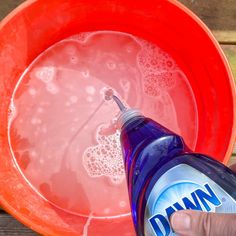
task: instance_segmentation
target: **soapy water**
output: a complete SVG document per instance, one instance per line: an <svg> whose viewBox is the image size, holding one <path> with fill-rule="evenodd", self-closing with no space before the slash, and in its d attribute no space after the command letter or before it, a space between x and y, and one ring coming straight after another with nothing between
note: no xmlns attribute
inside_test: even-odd
<svg viewBox="0 0 236 236"><path fill-rule="evenodd" d="M116 32L97 32L83 33L71 37L53 45L38 57L23 74L16 87L12 99L12 103L9 109L9 141L16 164L28 183L43 197L59 208L74 214L97 217L116 217L129 214L130 210L123 163L117 124L119 109L111 98L113 94L119 97L126 107L132 107L139 108L145 116L150 117L183 136L188 142L189 147L194 147L197 133L197 124L194 98L186 77L171 56L153 44L128 34ZM191 123L193 127L185 127L181 122L183 116L186 123ZM182 104L180 109L176 109L176 104Z"/></svg>

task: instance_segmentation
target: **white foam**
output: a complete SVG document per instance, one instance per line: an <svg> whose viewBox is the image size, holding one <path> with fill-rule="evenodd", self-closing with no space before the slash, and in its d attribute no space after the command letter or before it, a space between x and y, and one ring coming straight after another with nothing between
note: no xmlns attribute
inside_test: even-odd
<svg viewBox="0 0 236 236"><path fill-rule="evenodd" d="M33 149L30 153L31 158L32 157L36 157L38 155L36 151L34 150Z"/></svg>
<svg viewBox="0 0 236 236"><path fill-rule="evenodd" d="M121 151L120 143L119 138L119 132L117 131L112 135L106 136L100 135L99 131L103 128L100 126L97 133L97 139L98 145L92 146L86 149L83 155L83 164L89 176L94 177L105 176L109 178L111 184L118 185L122 183L125 177L124 173L123 159ZM113 148L115 143L115 149Z"/></svg>
<svg viewBox="0 0 236 236"><path fill-rule="evenodd" d="M125 93L129 92L130 88L130 82L129 81L125 79L121 79L119 82L120 85L124 92L127 92Z"/></svg>
<svg viewBox="0 0 236 236"><path fill-rule="evenodd" d="M86 98L86 100L87 102L92 103L94 101L93 97L89 96Z"/></svg>
<svg viewBox="0 0 236 236"><path fill-rule="evenodd" d="M84 69L81 73L84 78L88 78L90 75L90 73L88 69Z"/></svg>
<svg viewBox="0 0 236 236"><path fill-rule="evenodd" d="M48 83L46 86L46 90L50 93L53 94L57 94L59 92L59 88L56 84L51 82L52 83Z"/></svg>
<svg viewBox="0 0 236 236"><path fill-rule="evenodd" d="M178 68L177 64L173 61L167 53L162 50L157 46L140 39L136 38L139 44L141 45L142 49L138 55L137 59L137 63L143 76L143 87L145 94L150 96L155 97L159 96L163 91L173 88L175 85L175 78L173 75L171 70L177 70Z"/></svg>
<svg viewBox="0 0 236 236"><path fill-rule="evenodd" d="M77 64L79 60L80 59L76 56L71 56L70 59L71 64Z"/></svg>
<svg viewBox="0 0 236 236"><path fill-rule="evenodd" d="M70 97L70 102L73 103L77 103L78 99L78 97L74 95Z"/></svg>
<svg viewBox="0 0 236 236"><path fill-rule="evenodd" d="M42 82L47 83L51 82L55 78L56 72L56 68L52 66L46 66L44 67L39 67L36 69L34 71L36 78L40 79Z"/></svg>
<svg viewBox="0 0 236 236"><path fill-rule="evenodd" d="M41 107L37 108L37 110L38 113L43 113L44 111L45 110Z"/></svg>
<svg viewBox="0 0 236 236"><path fill-rule="evenodd" d="M43 125L42 130L41 128L42 133L45 133L46 134L48 130L46 126L47 125Z"/></svg>
<svg viewBox="0 0 236 236"><path fill-rule="evenodd" d="M31 124L34 125L41 124L42 122L42 120L36 117L33 117L31 120Z"/></svg>
<svg viewBox="0 0 236 236"><path fill-rule="evenodd" d="M74 35L69 38L77 41L81 43L85 43L88 39L88 38L94 34L94 32L81 32L80 34Z"/></svg>
<svg viewBox="0 0 236 236"><path fill-rule="evenodd" d="M36 89L32 88L28 88L30 89L28 91L31 96L35 96L36 94Z"/></svg>
<svg viewBox="0 0 236 236"><path fill-rule="evenodd" d="M115 70L117 66L116 63L112 60L108 60L106 63L107 66L109 70Z"/></svg>
<svg viewBox="0 0 236 236"><path fill-rule="evenodd" d="M123 208L124 207L126 207L127 203L124 201L120 201L119 204L119 206Z"/></svg>
<svg viewBox="0 0 236 236"><path fill-rule="evenodd" d="M93 86L88 86L85 88L87 93L90 95L94 95L96 91L95 87Z"/></svg>
<svg viewBox="0 0 236 236"><path fill-rule="evenodd" d="M73 122L78 122L79 120L79 118L77 117L73 119Z"/></svg>
<svg viewBox="0 0 236 236"><path fill-rule="evenodd" d="M125 177L124 175L118 175L110 177L111 183L115 185L120 185L123 181Z"/></svg>
<svg viewBox="0 0 236 236"><path fill-rule="evenodd" d="M15 105L13 101L14 100L12 100L9 106L8 112L8 116L9 122L10 123L14 120L17 115L17 110Z"/></svg>
<svg viewBox="0 0 236 236"><path fill-rule="evenodd" d="M70 129L71 132L75 132L76 130L76 129L73 125Z"/></svg>
<svg viewBox="0 0 236 236"><path fill-rule="evenodd" d="M70 101L67 101L65 104L65 106L69 107L71 105Z"/></svg>

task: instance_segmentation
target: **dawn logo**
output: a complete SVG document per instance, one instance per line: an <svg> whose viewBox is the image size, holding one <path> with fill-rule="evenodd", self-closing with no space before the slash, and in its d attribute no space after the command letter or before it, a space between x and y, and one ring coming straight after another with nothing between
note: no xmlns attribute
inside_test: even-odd
<svg viewBox="0 0 236 236"><path fill-rule="evenodd" d="M196 184L192 183L180 183L173 185L166 189L159 197L156 201L151 211L157 213L153 215L148 220L150 224L152 229L155 233L155 235L162 236L169 236L172 232L169 221L171 214L178 210L189 209L205 211L209 212L210 211L215 211L215 208L220 206L221 202L208 183L207 183L202 187ZM172 204L173 199L180 199ZM159 208L162 206L162 209Z"/></svg>

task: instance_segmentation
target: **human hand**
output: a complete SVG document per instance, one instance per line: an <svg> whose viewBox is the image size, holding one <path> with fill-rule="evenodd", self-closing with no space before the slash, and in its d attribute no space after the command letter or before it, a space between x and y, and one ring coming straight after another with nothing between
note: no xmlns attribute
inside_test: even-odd
<svg viewBox="0 0 236 236"><path fill-rule="evenodd" d="M209 213L205 212L189 210L182 210L174 213L171 217L171 224L173 229L178 235L185 236L232 236L236 235L236 214ZM231 169L236 172L236 164L234 164Z"/></svg>

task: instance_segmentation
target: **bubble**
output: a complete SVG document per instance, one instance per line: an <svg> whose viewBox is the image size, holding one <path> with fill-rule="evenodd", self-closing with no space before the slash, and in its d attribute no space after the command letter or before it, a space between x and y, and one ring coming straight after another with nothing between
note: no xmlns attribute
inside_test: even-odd
<svg viewBox="0 0 236 236"><path fill-rule="evenodd" d="M142 48L140 52L137 57L137 65L139 66L140 70L144 77L149 76L153 73L157 74L164 70L168 70L172 69L174 70L178 68L178 67L175 62L171 59L169 55L157 46L151 43L145 42L137 38L138 44L139 42ZM153 92L149 92L150 96L156 96L155 91L148 86L148 88L146 88L146 91L152 91ZM162 84L160 79L160 83L162 87L159 88L162 89L166 89L167 87L170 88L167 84L167 86L163 86L163 82Z"/></svg>
<svg viewBox="0 0 236 236"><path fill-rule="evenodd" d="M30 152L30 156L32 157L36 157L37 156L37 152L34 150Z"/></svg>
<svg viewBox="0 0 236 236"><path fill-rule="evenodd" d="M88 69L86 69L81 72L81 73L84 78L88 78L90 75L90 73Z"/></svg>
<svg viewBox="0 0 236 236"><path fill-rule="evenodd" d="M72 103L76 103L78 101L78 97L74 95L72 96L70 96L70 102Z"/></svg>
<svg viewBox="0 0 236 236"><path fill-rule="evenodd" d="M51 82L55 77L56 71L55 67L51 66L47 66L43 67L40 67L36 69L35 70L35 74L36 78L40 79L42 82L47 83Z"/></svg>
<svg viewBox="0 0 236 236"><path fill-rule="evenodd" d="M170 60L169 59L166 63L168 67L172 67L173 66L173 62Z"/></svg>
<svg viewBox="0 0 236 236"><path fill-rule="evenodd" d="M169 89L175 86L175 82L174 73L172 72L164 72L160 74L158 78L158 86L163 89Z"/></svg>
<svg viewBox="0 0 236 236"><path fill-rule="evenodd" d="M157 58L154 58L150 59L150 66L152 66L156 67L158 64L158 59Z"/></svg>
<svg viewBox="0 0 236 236"><path fill-rule="evenodd" d="M144 93L148 95L149 96L155 97L159 96L159 88L158 90L157 86L151 84L145 83L144 86Z"/></svg>
<svg viewBox="0 0 236 236"><path fill-rule="evenodd" d="M93 98L90 96L89 95L86 99L86 101L92 103L93 102Z"/></svg>
<svg viewBox="0 0 236 236"><path fill-rule="evenodd" d="M130 82L129 81L125 79L121 79L119 82L120 85L124 92L129 92L130 88Z"/></svg>
<svg viewBox="0 0 236 236"><path fill-rule="evenodd" d="M115 62L112 60L108 60L106 63L107 67L109 70L113 70L117 68L115 67L117 67Z"/></svg>
<svg viewBox="0 0 236 236"><path fill-rule="evenodd" d="M31 119L31 124L34 125L41 124L42 122L42 120L38 118L34 117Z"/></svg>
<svg viewBox="0 0 236 236"><path fill-rule="evenodd" d="M116 175L118 176L114 176L110 178L112 184L116 185L120 185L123 181L125 177L124 175Z"/></svg>
<svg viewBox="0 0 236 236"><path fill-rule="evenodd" d="M31 96L35 96L36 94L36 89L32 88L28 88L30 89L28 91Z"/></svg>
<svg viewBox="0 0 236 236"><path fill-rule="evenodd" d="M111 184L118 185L122 183L125 177L124 173L123 159L120 146L119 135L115 134L107 136L100 135L99 130L103 127L99 127L97 133L97 137L98 145L92 146L86 149L83 155L83 165L90 176L93 177L105 176L109 178ZM113 145L115 141L117 149L114 151Z"/></svg>
<svg viewBox="0 0 236 236"><path fill-rule="evenodd" d="M38 113L43 113L44 111L45 110L41 107L37 108L37 110Z"/></svg>
<svg viewBox="0 0 236 236"><path fill-rule="evenodd" d="M71 56L70 59L71 64L77 64L79 60L78 57L74 56Z"/></svg>
<svg viewBox="0 0 236 236"><path fill-rule="evenodd" d="M12 121L17 115L17 110L15 105L13 101L11 101L11 102L8 109L8 117L9 121Z"/></svg>
<svg viewBox="0 0 236 236"><path fill-rule="evenodd" d="M103 214L108 214L112 211L111 210L110 208L105 208L103 212L105 213Z"/></svg>
<svg viewBox="0 0 236 236"><path fill-rule="evenodd" d="M124 201L120 201L119 204L119 206L123 208L124 207L126 207L127 203Z"/></svg>
<svg viewBox="0 0 236 236"><path fill-rule="evenodd" d="M95 87L93 86L87 86L86 88L86 92L91 95L94 95L96 91Z"/></svg>
<svg viewBox="0 0 236 236"><path fill-rule="evenodd" d="M73 90L73 85L71 84L66 84L64 85L65 87L66 88L70 90Z"/></svg>
<svg viewBox="0 0 236 236"><path fill-rule="evenodd" d="M47 133L47 127L44 125L41 130L43 134L44 133Z"/></svg>
<svg viewBox="0 0 236 236"><path fill-rule="evenodd" d="M74 35L69 38L80 42L81 43L85 43L89 37L93 35L95 33L91 32L82 32L77 35Z"/></svg>
<svg viewBox="0 0 236 236"><path fill-rule="evenodd" d="M53 94L57 94L59 91L59 89L57 85L53 83L48 83L46 87L46 89L49 93Z"/></svg>

